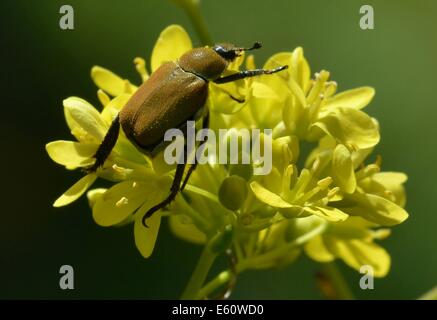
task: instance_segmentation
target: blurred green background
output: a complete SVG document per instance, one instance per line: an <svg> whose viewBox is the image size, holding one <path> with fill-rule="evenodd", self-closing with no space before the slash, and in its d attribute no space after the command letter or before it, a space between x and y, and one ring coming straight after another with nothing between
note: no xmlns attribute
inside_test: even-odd
<svg viewBox="0 0 437 320"><path fill-rule="evenodd" d="M135 249L132 227L103 229L94 223L85 198L61 209L51 208L52 202L81 176L81 172L68 172L51 161L45 152L44 146L48 141L71 138L63 118L62 99L72 95L83 97L97 106L96 89L89 76L91 66L98 63L125 77L139 81L132 62L135 56L150 57L152 47L161 30L169 24L178 23L188 30L195 42L199 43L185 13L168 1L161 0L87 1L0 1L2 115L1 128L2 154L1 158L0 298L178 298L200 254L200 248L180 241L169 232L166 225L161 229L157 247L151 259L145 261ZM437 199L436 174L437 101L436 88L437 60L437 2L432 0L385 1L245 0L203 0L201 7L214 40L246 45L260 39L265 46L255 54L258 65L277 51L290 51L297 46L303 46L313 72L328 69L342 90L362 85L370 85L376 88L377 95L367 111L381 122L382 140L377 150L383 157L383 169L404 171L410 176L407 185L409 220L394 229L393 235L382 243L392 255L392 270L386 278L375 280L375 290L359 290L359 274L339 263L356 296L363 299L414 299L437 284L437 213L432 202ZM280 270L244 273L239 278L233 298L321 299L313 277L320 268L303 256L297 263ZM69 3L75 10L75 31L62 31L59 27L59 7ZM364 31L359 28L359 7L364 4L373 5L375 12L375 30ZM75 290L59 290L59 267L66 263L75 268Z"/></svg>

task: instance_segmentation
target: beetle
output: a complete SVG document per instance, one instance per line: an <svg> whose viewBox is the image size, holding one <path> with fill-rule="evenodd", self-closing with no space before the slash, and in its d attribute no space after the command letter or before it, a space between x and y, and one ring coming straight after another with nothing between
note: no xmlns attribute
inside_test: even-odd
<svg viewBox="0 0 437 320"><path fill-rule="evenodd" d="M208 94L208 83L211 81L218 84L222 84L250 77L266 74L271 74L287 69L287 65L272 69L258 69L241 71L226 76L222 76L228 65L245 51L261 48L261 43L255 42L253 46L249 48L236 47L230 44L219 44L212 47L195 48L185 53L176 61L164 62L136 91L114 119L103 140L93 156L96 160L86 171L94 172L103 165L117 141L121 126L127 138L142 152L153 156L162 147L164 134L168 130L174 128L181 128L187 121L202 119L202 128L209 128L209 115L208 110L204 110ZM175 198L179 191L183 190L191 174L196 166L196 162L189 168L184 178L186 163L187 152L184 152L185 161L177 165L175 174L168 197L147 211L142 220L143 225L147 227L146 220L156 212L170 204Z"/></svg>

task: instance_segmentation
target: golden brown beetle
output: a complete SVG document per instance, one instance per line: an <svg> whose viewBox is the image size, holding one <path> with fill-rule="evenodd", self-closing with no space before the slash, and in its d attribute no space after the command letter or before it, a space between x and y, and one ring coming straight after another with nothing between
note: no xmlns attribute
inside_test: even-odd
<svg viewBox="0 0 437 320"><path fill-rule="evenodd" d="M207 129L209 118L207 110L203 110L208 94L208 82L211 81L221 84L259 75L270 74L284 70L288 66L283 66L269 70L259 69L242 71L228 76L221 77L228 65L232 61L244 51L261 48L261 44L257 41L251 48L240 48L227 44L217 45L211 48L206 47L192 49L180 57L178 61L167 62L163 64L153 73L149 79L140 86L113 121L101 144L94 155L95 162L87 171L96 171L105 161L116 143L121 125L128 139L143 152L153 155L155 150L162 144L164 135L167 130L184 126L188 120L195 120L201 116L203 117L202 127ZM195 167L196 162L190 167L181 186L186 164L186 151L184 162L177 165L175 176L168 197L160 203L148 210L142 219L144 226L147 218L160 209L168 205L184 187Z"/></svg>

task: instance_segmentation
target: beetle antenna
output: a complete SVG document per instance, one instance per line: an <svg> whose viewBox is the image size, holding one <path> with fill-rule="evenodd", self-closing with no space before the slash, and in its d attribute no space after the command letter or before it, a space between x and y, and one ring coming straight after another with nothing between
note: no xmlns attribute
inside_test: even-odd
<svg viewBox="0 0 437 320"><path fill-rule="evenodd" d="M243 47L239 48L235 48L236 51L248 51L258 49L262 47L262 43L258 41L257 41L251 46L253 47L245 48Z"/></svg>

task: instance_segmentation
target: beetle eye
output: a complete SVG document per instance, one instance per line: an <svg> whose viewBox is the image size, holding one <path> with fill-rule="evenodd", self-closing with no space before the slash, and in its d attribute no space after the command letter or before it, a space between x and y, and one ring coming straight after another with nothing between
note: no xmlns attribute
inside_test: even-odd
<svg viewBox="0 0 437 320"><path fill-rule="evenodd" d="M227 49L222 46L218 45L214 47L213 50L226 60L230 60L231 61L235 59L237 55L236 51L232 49Z"/></svg>

